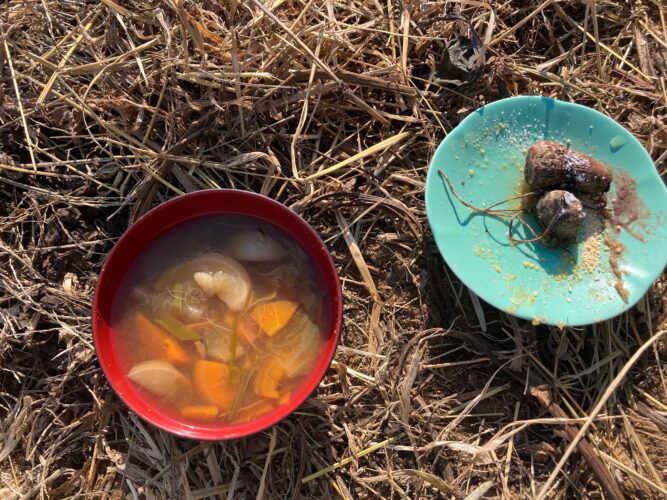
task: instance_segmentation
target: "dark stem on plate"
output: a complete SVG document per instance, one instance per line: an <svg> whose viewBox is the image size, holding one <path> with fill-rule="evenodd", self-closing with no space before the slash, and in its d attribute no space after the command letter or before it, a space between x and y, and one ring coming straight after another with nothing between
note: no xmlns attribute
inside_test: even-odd
<svg viewBox="0 0 667 500"><path fill-rule="evenodd" d="M514 200L530 197L539 194L539 191L533 191L516 196L508 198L494 204L487 208L480 208L475 206L461 198L456 192L451 181L445 172L438 168L439 176L445 181L454 197L465 206L477 213L494 216L502 218L509 218L509 240L513 243L528 243L537 242L543 239L551 227L555 219L552 220L548 226L539 236L528 223L521 218L521 214L526 213L527 209L493 209L498 206ZM528 229L533 236L531 239L517 239L512 237L513 229L513 221L517 220Z"/></svg>

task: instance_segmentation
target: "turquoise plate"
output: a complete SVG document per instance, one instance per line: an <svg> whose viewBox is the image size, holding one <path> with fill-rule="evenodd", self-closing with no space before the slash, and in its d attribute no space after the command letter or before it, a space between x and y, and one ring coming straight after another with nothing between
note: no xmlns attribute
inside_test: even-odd
<svg viewBox="0 0 667 500"><path fill-rule="evenodd" d="M451 269L473 292L490 304L508 313L540 323L575 326L589 324L616 316L638 302L667 265L667 190L647 152L627 130L610 118L588 107L537 96L523 96L496 101L468 115L438 146L429 168L425 195L428 220L440 252ZM443 170L451 180L457 194L464 200L478 207L486 207L524 192L523 171L525 152L529 146L540 139L548 139L567 144L608 164L614 173L607 206L622 225L605 222L598 212L589 212L580 241L566 249L547 249L540 243L509 244L507 220L475 213L456 199L438 174L438 169ZM515 225L515 237L530 238L528 228ZM613 271L609 256L621 249L616 260L620 281ZM532 215L526 215L526 221L539 231ZM514 201L501 208L519 208L519 201ZM620 296L626 290L627 301Z"/></svg>

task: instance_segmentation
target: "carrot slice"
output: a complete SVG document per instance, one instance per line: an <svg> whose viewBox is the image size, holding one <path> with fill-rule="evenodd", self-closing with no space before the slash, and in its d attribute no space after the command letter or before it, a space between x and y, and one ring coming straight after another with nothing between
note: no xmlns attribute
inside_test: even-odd
<svg viewBox="0 0 667 500"><path fill-rule="evenodd" d="M288 403L290 399L292 392L293 391L289 390L283 393L282 393L278 399L278 403L281 405L284 405Z"/></svg>
<svg viewBox="0 0 667 500"><path fill-rule="evenodd" d="M182 408L180 412L182 417L189 419L202 421L209 422L215 420L218 414L218 407L214 405L195 405L191 406L186 406Z"/></svg>
<svg viewBox="0 0 667 500"><path fill-rule="evenodd" d="M166 360L173 363L179 363L184 364L192 361L192 357L179 341L171 336L159 326L152 322L141 313L137 312L134 318L134 322L139 342L156 355L161 356Z"/></svg>
<svg viewBox="0 0 667 500"><path fill-rule="evenodd" d="M223 411L229 409L234 401L237 383L238 383L238 370L233 368L226 364L218 362L206 360L198 360L194 363L193 370L193 380L196 392L203 401L218 408Z"/></svg>
<svg viewBox="0 0 667 500"><path fill-rule="evenodd" d="M298 308L298 304L295 302L284 300L275 301L260 303L251 310L250 316L268 336L273 336L286 326Z"/></svg>
<svg viewBox="0 0 667 500"><path fill-rule="evenodd" d="M254 379L253 389L256 395L268 398L278 399L280 395L278 388L282 382L286 375L286 371L278 360L272 357L268 362L261 364Z"/></svg>

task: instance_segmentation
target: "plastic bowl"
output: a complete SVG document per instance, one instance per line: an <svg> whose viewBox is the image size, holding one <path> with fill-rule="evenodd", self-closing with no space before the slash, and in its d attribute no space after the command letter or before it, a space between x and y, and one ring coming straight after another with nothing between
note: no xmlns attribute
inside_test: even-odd
<svg viewBox="0 0 667 500"><path fill-rule="evenodd" d="M342 312L339 279L330 255L316 232L298 215L283 205L264 196L240 190L221 189L200 191L177 197L149 211L126 231L109 254L100 274L93 303L92 321L94 345L101 366L111 386L122 400L144 420L164 430L179 436L203 440L225 440L251 435L269 427L294 412L318 386L330 364L338 342ZM236 214L250 216L269 222L291 235L310 257L323 279L322 286L326 291L329 322L324 345L313 369L304 382L288 403L252 421L236 424L191 423L176 419L162 412L148 401L126 377L113 348L115 333L110 321L113 304L126 271L149 244L170 228L202 216L217 214Z"/></svg>
<svg viewBox="0 0 667 500"><path fill-rule="evenodd" d="M633 135L610 117L588 107L539 96L521 96L493 102L468 115L439 145L431 162L427 177L425 194L427 217L440 253L453 271L471 290L491 305L513 315L545 324L575 326L606 320L624 312L639 301L667 265L667 190L649 155ZM446 173L461 198L478 207L487 207L521 193L526 150L535 142L542 139L558 141L607 163L612 169L614 176L607 205L615 212L614 201L623 184L633 183L640 218L626 230L614 231L608 223L605 233L625 247L617 261L628 296L625 302L615 288L617 279L609 263L609 251L602 237L590 241L600 246L578 244L566 249L550 249L539 243L511 245L508 240L508 221L474 213L455 198L438 174L439 169ZM515 223L516 238L531 238L530 234ZM516 208L518 203L510 204L497 208Z"/></svg>

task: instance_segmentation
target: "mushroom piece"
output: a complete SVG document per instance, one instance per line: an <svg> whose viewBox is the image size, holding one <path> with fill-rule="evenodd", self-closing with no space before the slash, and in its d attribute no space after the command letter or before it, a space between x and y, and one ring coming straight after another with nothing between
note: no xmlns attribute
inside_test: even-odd
<svg viewBox="0 0 667 500"><path fill-rule="evenodd" d="M202 320L200 319L207 317L207 310L211 308L210 306L215 305L216 301L211 299L207 300L205 296L207 294L194 283L190 282L185 282L180 289L180 314L186 319L192 321ZM172 293L176 293L175 289ZM175 302L172 299L172 304Z"/></svg>
<svg viewBox="0 0 667 500"><path fill-rule="evenodd" d="M240 263L228 256L218 253L210 253L168 270L158 281L156 285L160 290L175 283L185 283L193 279L199 289L207 296L215 296L233 311L240 311L246 306L250 296L251 288L251 280L245 269ZM201 299L205 302L205 296Z"/></svg>
<svg viewBox="0 0 667 500"><path fill-rule="evenodd" d="M197 284L192 281L192 271L185 282L177 283L173 283L168 286L164 286L159 294L154 292L149 298L149 304L155 311L162 312L173 313L181 317L187 321L197 321L208 316L208 311L213 309L218 305L219 301L203 291Z"/></svg>
<svg viewBox="0 0 667 500"><path fill-rule="evenodd" d="M268 235L262 229L254 229L240 231L231 235L228 239L226 246L226 250L231 256L240 261L254 262L273 261L283 258L287 253L285 248L275 239Z"/></svg>
<svg viewBox="0 0 667 500"><path fill-rule="evenodd" d="M192 388L190 383L184 375L170 363L160 360L151 360L138 363L132 367L127 376L132 381L156 396L172 401L192 392Z"/></svg>
<svg viewBox="0 0 667 500"><path fill-rule="evenodd" d="M158 310L171 311L176 304L181 305L176 312L188 321L194 321L207 317L216 310L220 302L214 297L218 294L213 291L205 289L194 280L194 274L198 272L213 274L219 271L226 271L245 283L239 287L241 294L245 293L244 290L250 288L250 278L241 264L220 253L209 253L199 257L173 266L163 272L153 284L152 307Z"/></svg>

